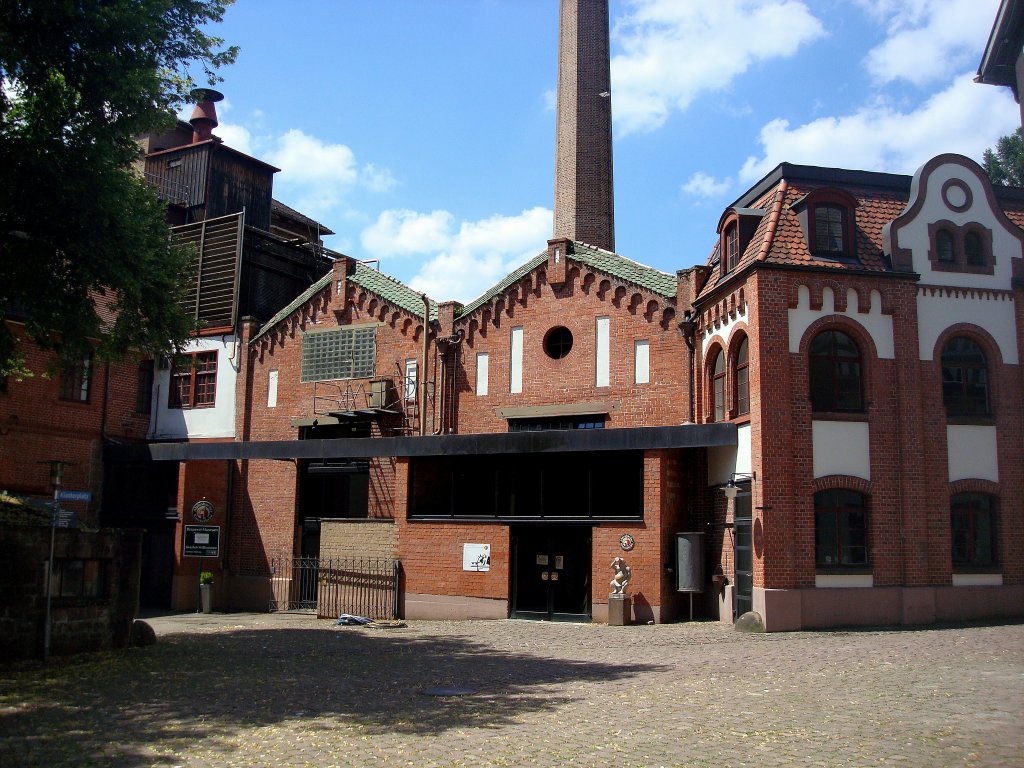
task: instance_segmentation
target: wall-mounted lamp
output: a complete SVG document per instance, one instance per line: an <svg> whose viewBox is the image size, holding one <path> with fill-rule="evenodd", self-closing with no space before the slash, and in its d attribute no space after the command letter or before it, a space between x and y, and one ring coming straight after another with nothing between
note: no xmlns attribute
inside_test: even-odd
<svg viewBox="0 0 1024 768"><path fill-rule="evenodd" d="M721 488L723 493L729 501L734 501L740 491L740 485L746 483L752 483L755 478L755 473L733 473L727 483Z"/></svg>
<svg viewBox="0 0 1024 768"><path fill-rule="evenodd" d="M61 487L63 483L63 472L65 466L69 466L73 463L61 460L45 460L37 463L49 465L49 484L52 488L57 489Z"/></svg>

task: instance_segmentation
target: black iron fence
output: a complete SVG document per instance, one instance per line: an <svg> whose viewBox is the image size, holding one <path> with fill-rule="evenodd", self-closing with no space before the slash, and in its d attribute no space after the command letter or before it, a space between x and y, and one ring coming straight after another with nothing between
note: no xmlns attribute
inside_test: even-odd
<svg viewBox="0 0 1024 768"><path fill-rule="evenodd" d="M376 619L398 619L398 593L400 561L388 558L330 558L280 557L271 560L271 588L270 611L298 610L315 611L319 618L335 618L344 613Z"/></svg>

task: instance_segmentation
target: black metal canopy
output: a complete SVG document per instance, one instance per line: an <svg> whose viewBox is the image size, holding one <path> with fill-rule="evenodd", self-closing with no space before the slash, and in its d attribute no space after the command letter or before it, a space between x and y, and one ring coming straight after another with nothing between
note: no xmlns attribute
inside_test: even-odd
<svg viewBox="0 0 1024 768"><path fill-rule="evenodd" d="M569 452L671 449L737 445L737 426L730 423L587 430L558 430L527 432L369 438L311 439L283 441L178 442L106 446L106 459L113 462L162 461L293 459L329 460L380 457L407 457Z"/></svg>

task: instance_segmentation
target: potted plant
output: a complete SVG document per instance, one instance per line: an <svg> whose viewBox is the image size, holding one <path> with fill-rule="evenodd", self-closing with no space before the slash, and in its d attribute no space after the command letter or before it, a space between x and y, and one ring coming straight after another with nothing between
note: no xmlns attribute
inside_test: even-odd
<svg viewBox="0 0 1024 768"><path fill-rule="evenodd" d="M203 614L208 614L212 612L212 601L213 595L212 593L214 577L212 572L208 571L202 571L199 577L200 587L201 607Z"/></svg>

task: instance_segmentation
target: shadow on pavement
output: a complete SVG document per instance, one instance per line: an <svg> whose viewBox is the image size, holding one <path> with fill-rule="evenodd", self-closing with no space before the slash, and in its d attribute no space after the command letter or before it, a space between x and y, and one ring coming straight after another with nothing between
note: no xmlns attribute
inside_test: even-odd
<svg viewBox="0 0 1024 768"><path fill-rule="evenodd" d="M153 753L150 748L180 753L194 744L231 751L230 739L241 730L302 718L310 729L333 727L330 722L317 723L317 718L340 718L366 736L385 733L438 734L449 729L502 727L527 712L552 711L576 698L575 685L628 678L665 667L652 664L611 665L497 651L482 644L453 637L434 639L366 629L286 628L164 636L156 646L59 660L47 667L35 663L0 669L0 765L109 764L127 766L163 764L181 760ZM473 689L473 696L431 697L422 692L435 687Z"/></svg>

